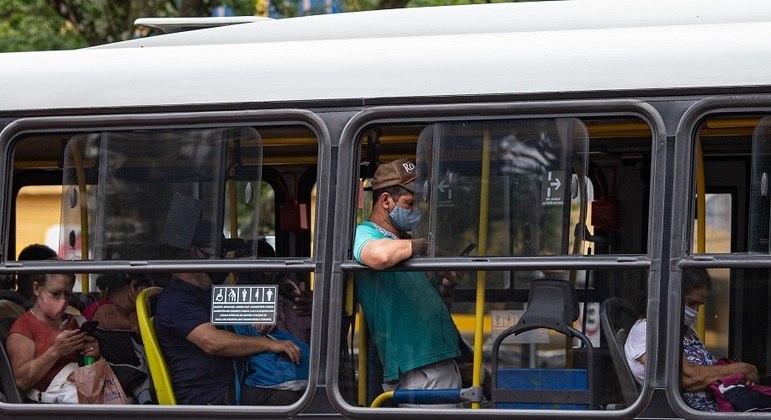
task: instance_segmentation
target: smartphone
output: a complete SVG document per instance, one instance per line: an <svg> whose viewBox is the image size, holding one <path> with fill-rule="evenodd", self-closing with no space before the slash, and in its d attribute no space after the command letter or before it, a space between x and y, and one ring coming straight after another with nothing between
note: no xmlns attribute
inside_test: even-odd
<svg viewBox="0 0 771 420"><path fill-rule="evenodd" d="M470 252L474 250L476 246L476 244L474 243L469 243L460 254L460 256L466 256L470 254Z"/></svg>
<svg viewBox="0 0 771 420"><path fill-rule="evenodd" d="M80 326L80 330L84 332L88 335L92 336L94 332L98 325L98 321L86 321Z"/></svg>

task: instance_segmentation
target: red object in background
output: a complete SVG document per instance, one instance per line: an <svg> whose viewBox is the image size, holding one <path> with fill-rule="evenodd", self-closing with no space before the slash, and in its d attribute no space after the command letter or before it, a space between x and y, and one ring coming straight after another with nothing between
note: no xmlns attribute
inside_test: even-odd
<svg viewBox="0 0 771 420"><path fill-rule="evenodd" d="M620 225L620 211L619 202L615 200L601 200L592 200L591 207L591 224L596 228L609 231L618 229Z"/></svg>
<svg viewBox="0 0 771 420"><path fill-rule="evenodd" d="M280 208L280 225L282 230L299 231L305 231L309 229L308 213L307 204L295 202L283 204Z"/></svg>

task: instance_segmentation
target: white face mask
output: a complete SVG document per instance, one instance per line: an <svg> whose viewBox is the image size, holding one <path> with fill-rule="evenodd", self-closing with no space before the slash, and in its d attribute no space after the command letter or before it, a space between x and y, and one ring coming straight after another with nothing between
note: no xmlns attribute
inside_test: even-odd
<svg viewBox="0 0 771 420"><path fill-rule="evenodd" d="M684 309L684 325L686 326L693 325L695 322L698 312L698 311L690 307L686 306Z"/></svg>

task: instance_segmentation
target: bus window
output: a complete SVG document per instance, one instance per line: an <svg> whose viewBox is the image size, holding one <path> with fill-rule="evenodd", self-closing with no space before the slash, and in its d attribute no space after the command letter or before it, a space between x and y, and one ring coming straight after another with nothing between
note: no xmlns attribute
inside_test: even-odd
<svg viewBox="0 0 771 420"><path fill-rule="evenodd" d="M123 259L157 259L162 239L182 245L194 222L201 219L212 222L213 229L223 230L225 193L223 187L227 181L240 181L241 196L232 196L228 207L242 206L243 232L257 238L257 231L246 226L259 224L259 212L262 153L261 138L254 129L221 129L161 130L92 133L76 135L69 140L65 149L63 177L62 230L60 237L64 251L59 257L66 259L82 258L88 260ZM227 231L231 235L240 233L229 225Z"/></svg>
<svg viewBox="0 0 771 420"><path fill-rule="evenodd" d="M17 254L26 246L37 243L44 244L52 249L57 250L59 245L59 218L61 202L61 185L29 185L21 188L16 199L15 249Z"/></svg>
<svg viewBox="0 0 771 420"><path fill-rule="evenodd" d="M688 270L707 270L711 286L694 322L690 326L698 339L715 359L724 358L739 360L754 365L762 377L768 374L771 360L767 351L770 335L765 327L771 318L771 308L768 303L771 276L768 269L756 266L765 261L769 252L769 219L770 209L767 190L769 141L771 137L769 126L771 120L767 115L738 113L709 115L698 125L691 140L691 154L693 161L691 172L688 217L694 222L688 227L692 239L685 244L684 257L696 256L696 263L682 269L682 304L688 305L689 283L685 280ZM697 404L688 394L683 394L684 403L694 408ZM700 263L701 259L712 262L711 267ZM679 334L667 339L681 341Z"/></svg>
<svg viewBox="0 0 771 420"><path fill-rule="evenodd" d="M27 131L14 139L13 181L19 192L12 215L18 240L43 242L46 229L56 238L54 247L63 261L24 262L26 273L72 266L68 261L77 259L83 269L71 300L74 314L109 290L97 290L97 280L118 276L147 276L155 286L168 287L173 277L205 273L213 283L220 279L238 283L240 299L247 299L242 292L270 290L261 296L274 296L276 336L290 334L307 345L311 340L312 293L315 270L310 237L316 219L308 214L315 209L315 186L318 140L312 130L300 124L273 125L269 127L192 125L177 122L171 127L64 130L60 133ZM303 379L291 384L299 399L303 395L311 355L305 350ZM40 226L39 240L23 236L29 223ZM178 258L188 259L190 273L180 273ZM126 271L117 276L116 266ZM217 269L225 263L228 269Z"/></svg>
<svg viewBox="0 0 771 420"><path fill-rule="evenodd" d="M427 128L418 139L416 160L418 171L416 199L431 212L416 234L442 244L448 253L459 253L468 242L478 242L477 254L487 256L504 255L527 256L550 255L569 255L576 252L569 248L569 237L575 233L582 240L585 230L570 226L571 198L579 193L579 184L573 182L573 174L584 177L587 171L588 132L580 121L569 119L545 119L471 123L437 123ZM487 227L492 234L487 238Z"/></svg>
<svg viewBox="0 0 771 420"><path fill-rule="evenodd" d="M730 271L725 269L711 269L710 274L712 284L708 299L704 306L698 325L704 333L705 337L709 335L705 343L710 351L718 357L728 357L729 330L730 282ZM724 193L706 193L705 198L705 229L704 252L709 253L729 253L731 249L732 215L732 195ZM694 234L694 249L698 252L700 248L698 234ZM695 219L694 233L699 231L698 219Z"/></svg>
<svg viewBox="0 0 771 420"><path fill-rule="evenodd" d="M541 390L545 396L549 390L558 392L569 388L530 387L523 378L554 384L561 381L572 390L586 390L589 357L580 337L592 343L592 376L597 389L606 390L592 396L595 405L570 404L554 405L537 404L533 401L516 403L495 402L491 395L491 383L482 384L486 396L484 408L548 408L585 410L590 407L624 407L624 391L616 375L624 362L623 353L613 357L607 352L609 333L601 325L600 303L612 298L626 303L631 309L614 322L627 331L638 318L644 317L646 311L648 271L644 270L539 270L535 271L517 271L510 274L526 289L536 280L555 279L574 285L577 298L577 320L571 325L580 333L571 340L553 330L541 328L505 338L497 353L493 352L495 339L503 332L518 323L528 309L527 292L518 295L501 293L486 304L483 325L483 363L489 370L494 357L503 378L497 389L519 389L523 391ZM360 312L354 321L356 328L350 342L356 357L370 357L367 362L359 361L351 367L358 366L358 381L347 394L350 404L368 406L382 393L382 367L374 355L378 353L370 335L361 335L364 318ZM459 359L464 387L470 387L472 382L475 329L475 305L450 290L444 297L461 336L462 353ZM462 277L492 276L492 271L460 271ZM632 384L631 392L638 393ZM576 375L576 369L584 369Z"/></svg>
<svg viewBox="0 0 771 420"><path fill-rule="evenodd" d="M263 240L267 242L275 249L276 228L275 223L275 193L273 188L269 183L262 181L256 186L254 182L244 181L228 181L227 185L225 205L225 227L226 237L233 238L253 237L257 236L258 240ZM250 211L250 201L258 199L257 213ZM254 189L260 189L256 194Z"/></svg>
<svg viewBox="0 0 771 420"><path fill-rule="evenodd" d="M705 218L704 249L700 251L699 226L699 219L694 219L694 237L693 248L698 253L726 253L731 252L732 214L732 202L734 198L730 193L705 193Z"/></svg>
<svg viewBox="0 0 771 420"><path fill-rule="evenodd" d="M759 120L753 131L751 147L752 154L750 192L750 235L749 251L768 253L771 252L771 243L769 239L771 235L769 219L771 215L771 208L768 189L768 179L771 174L771 161L767 158L771 152L771 117L764 117Z"/></svg>
<svg viewBox="0 0 771 420"><path fill-rule="evenodd" d="M697 320L697 325L699 332L703 332L706 346L713 354L716 358L729 357L729 347L730 331L729 327L730 311L731 270L725 269L710 269L709 273L711 280L711 288L709 294L700 316Z"/></svg>
<svg viewBox="0 0 771 420"><path fill-rule="evenodd" d="M644 263L648 247L648 202L650 192L652 129L638 117L553 118L441 121L423 125L383 124L367 129L360 139L360 174L356 215L357 223L368 219L372 205L372 179L378 164L402 158L416 161L416 202L421 211L421 224L411 232L413 238L427 238L430 244L428 254L412 260L425 265L441 260L441 269L426 269L429 278L448 268L446 264L463 273L461 281L444 298L465 345L467 363L478 336L482 341L482 358L489 369L495 337L508 327L515 325L528 309L529 292L533 284L545 279L567 283L578 298L577 319L572 324L597 351L592 361L597 389L609 390L592 396L597 399L587 405L562 405L554 408L574 410L603 407L619 408L633 404L638 395L636 384L623 381L616 376L625 362L620 352L612 360L607 348L618 330L603 332L600 319L604 302L624 302L628 310L615 324L626 331L647 311L649 269L637 267L570 269L551 265L557 261L587 262L587 255L634 254ZM529 335L507 338L500 349L500 369L518 375L543 373L560 375L577 366L587 367L586 345L542 328ZM343 360L343 378L351 372L359 372L343 382L343 393L351 404L369 407L382 391L382 378L374 352L378 350L362 331L368 328L360 312L348 321L353 323L352 358ZM550 408L521 401L499 404L488 395L482 407L515 408ZM485 286L482 330L477 330L478 285ZM470 386L474 367L465 366L464 386ZM367 356L353 365L349 361ZM511 388L522 384L505 383Z"/></svg>

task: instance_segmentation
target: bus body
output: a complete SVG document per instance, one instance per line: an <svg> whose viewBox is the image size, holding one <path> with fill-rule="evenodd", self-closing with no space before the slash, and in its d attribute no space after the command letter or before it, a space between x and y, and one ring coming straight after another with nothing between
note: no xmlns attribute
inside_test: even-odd
<svg viewBox="0 0 771 420"><path fill-rule="evenodd" d="M682 271L691 268L707 268L714 284L695 328L713 355L750 362L763 374L771 372L769 282L771 238L767 140L771 144L770 10L763 1L614 2L577 0L389 10L263 21L169 34L78 50L0 54L4 82L0 99L0 253L0 274L9 279L24 273L76 273L81 304L95 299L95 279L102 273L144 273L163 286L172 273L196 271L231 273L230 282L253 276L284 276L312 293L309 383L300 401L290 406L125 405L115 406L0 403L2 417L132 418L139 416L180 418L313 417L388 418L398 415L438 417L701 418L683 399L681 387L683 304ZM377 164L399 158L416 159L423 224L412 233L436 245L428 255L404 261L396 269L464 273L449 307L461 333L488 368L492 357L515 377L594 366L593 400L571 405L571 389L526 387L513 390L542 399L542 404L504 403L490 393L482 403L455 409L422 410L372 405L381 390L355 298L355 273L367 269L352 258L355 225L367 218L373 200L369 182ZM530 285L539 278L570 281L582 308L573 325L590 340L595 354L581 365L586 352L577 342L545 330L504 341L499 354L491 355L494 339L526 312ZM213 223L228 253L211 260L168 260L157 252L167 225L186 220L172 210L178 194L200 203L200 217ZM646 376L642 386L630 385L611 349L618 336L600 325L610 299L626 300L648 322ZM24 234L47 231L60 261L17 261L18 252L36 238ZM276 257L258 257L256 242L267 237L275 244ZM459 255L471 243L476 245L469 255Z"/></svg>

